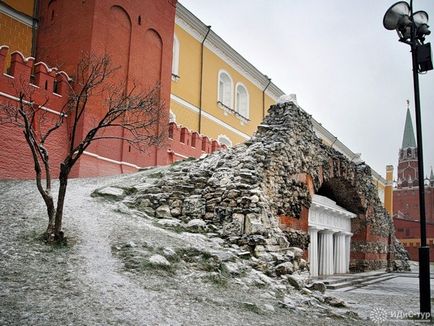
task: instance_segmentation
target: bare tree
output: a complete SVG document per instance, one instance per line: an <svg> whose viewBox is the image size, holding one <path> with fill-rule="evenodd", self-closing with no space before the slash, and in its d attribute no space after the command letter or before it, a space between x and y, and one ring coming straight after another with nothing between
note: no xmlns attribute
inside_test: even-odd
<svg viewBox="0 0 434 326"><path fill-rule="evenodd" d="M112 140L124 140L140 151L144 151L152 145L157 146L161 144L166 128L162 127L165 121L163 106L160 100L160 89L158 85L146 92L139 91L134 85L127 90L126 84L116 83L113 75L116 69L112 67L109 56L98 57L94 55L85 55L78 65L75 81L71 86L67 102L59 111L55 118L45 108L46 103L36 104L33 99L34 88L22 82L17 92L19 100L17 105L10 104L0 104L0 124L11 124L22 129L26 141L31 152L34 164L35 176L37 188L46 205L48 217L48 225L45 235L48 242L64 242L64 235L62 229L63 211L68 180L71 170L87 148L95 141ZM47 147L48 142L57 141L53 136L58 129L65 125L68 130L68 147L65 156L60 164L58 197L56 205L52 192L52 165ZM80 132L80 128L85 128L84 132Z"/></svg>

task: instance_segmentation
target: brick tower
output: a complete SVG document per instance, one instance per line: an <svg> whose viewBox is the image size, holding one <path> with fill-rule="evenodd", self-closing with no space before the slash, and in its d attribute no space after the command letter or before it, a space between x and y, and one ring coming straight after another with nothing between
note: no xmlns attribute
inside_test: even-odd
<svg viewBox="0 0 434 326"><path fill-rule="evenodd" d="M64 70L74 79L76 66L84 54L110 55L112 66L117 68L112 78L119 84L125 85L126 94L132 89L145 92L159 84L162 103L170 103L171 72L173 35L176 7L176 0L97 0L75 1L58 1L40 0L39 5L39 22L36 58ZM167 154L165 149L151 148L146 155L132 148L125 141L115 140L94 143L81 159L74 175L79 176L108 175L135 171L134 165L139 167L164 164ZM100 109L97 98L92 106L92 113L97 114ZM162 117L167 116L167 120L161 128L167 128L169 109L167 105ZM84 120L83 133L87 127Z"/></svg>
<svg viewBox="0 0 434 326"><path fill-rule="evenodd" d="M399 238L409 253L412 260L418 260L418 248L420 245L420 216L419 199L417 145L415 139L413 126L409 108L407 107L406 118L402 143L399 153L396 188L393 191L393 215L397 238ZM430 178L424 178L425 184L425 210L427 225L427 241L431 248L431 261L434 261L434 173L431 167Z"/></svg>
<svg viewBox="0 0 434 326"><path fill-rule="evenodd" d="M409 108L407 108L407 112L402 143L401 149L399 150L398 175L397 184L398 188L413 187L413 186L418 187L418 170L417 149L411 116Z"/></svg>

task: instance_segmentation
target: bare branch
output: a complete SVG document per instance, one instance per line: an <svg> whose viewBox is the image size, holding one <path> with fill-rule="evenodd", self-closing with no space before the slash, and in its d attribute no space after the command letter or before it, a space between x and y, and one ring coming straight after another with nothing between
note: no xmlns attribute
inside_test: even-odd
<svg viewBox="0 0 434 326"><path fill-rule="evenodd" d="M18 106L14 103L0 104L0 124L9 124L22 129L33 158L37 187L46 204L49 218L47 233L59 235L61 230L64 202L68 177L70 172L74 165L88 147L95 141L115 140L125 142L143 152L151 145L160 145L167 128L168 118L161 113L166 111L160 97L161 90L159 84L145 92L131 82L117 83L112 74L119 68L113 68L109 56L98 57L91 55L84 55L77 68L74 85L72 86L67 100L61 108L53 108L58 110L59 114L55 115L46 108L48 97L41 103L36 103L33 96L37 88L25 81L21 81L16 92L19 99ZM56 138L51 136L57 132L67 122L69 142L67 152L60 165L58 202L55 209L51 190L52 168L48 149L49 145L48 141ZM43 171L46 179L45 190L42 184Z"/></svg>

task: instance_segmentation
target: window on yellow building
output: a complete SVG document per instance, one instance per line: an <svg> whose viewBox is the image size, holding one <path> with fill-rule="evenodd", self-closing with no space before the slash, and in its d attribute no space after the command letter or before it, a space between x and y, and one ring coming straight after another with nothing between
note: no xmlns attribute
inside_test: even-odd
<svg viewBox="0 0 434 326"><path fill-rule="evenodd" d="M225 107L232 108L232 97L233 97L232 93L233 85L232 80L230 76L227 72L223 71L219 71L218 86L218 101L222 103Z"/></svg>
<svg viewBox="0 0 434 326"><path fill-rule="evenodd" d="M174 80L177 80L179 77L179 48L180 46L178 38L174 34L173 47L172 67L172 76Z"/></svg>
<svg viewBox="0 0 434 326"><path fill-rule="evenodd" d="M243 84L239 83L238 83L236 87L236 99L235 97L236 105L235 103L236 110L240 115L246 118L250 117L249 116L249 97L248 92L246 88Z"/></svg>

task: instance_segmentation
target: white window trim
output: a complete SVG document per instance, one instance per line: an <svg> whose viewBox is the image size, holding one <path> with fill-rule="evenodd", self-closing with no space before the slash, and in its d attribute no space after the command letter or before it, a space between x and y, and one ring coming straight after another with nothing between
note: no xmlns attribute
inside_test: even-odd
<svg viewBox="0 0 434 326"><path fill-rule="evenodd" d="M218 73L217 92L217 101L220 102L225 105L223 102L223 99L220 99L219 94L220 96L220 84L221 74L223 74L223 73L227 75L230 81L230 101L229 109L233 110L233 102L234 104L233 97L234 97L233 86L234 85L233 80L231 76L226 70L220 69Z"/></svg>
<svg viewBox="0 0 434 326"><path fill-rule="evenodd" d="M235 110L241 115L245 118L249 119L250 111L250 106L249 108L250 103L249 98L249 93L247 88L243 83L239 82L237 82L237 83L235 86ZM246 101L247 107L246 114L241 114L238 109L237 96L237 90L239 86L243 87L246 93L247 99L246 97Z"/></svg>
<svg viewBox="0 0 434 326"><path fill-rule="evenodd" d="M172 79L175 81L179 79L179 69L180 49L180 45L179 40L176 35L177 34L174 34L173 43L173 49L172 68Z"/></svg>
<svg viewBox="0 0 434 326"><path fill-rule="evenodd" d="M221 146L223 144L229 147L231 147L233 146L233 142L231 141L229 137L223 134L219 134L221 135L218 135L217 140ZM223 139L223 143L222 141Z"/></svg>

